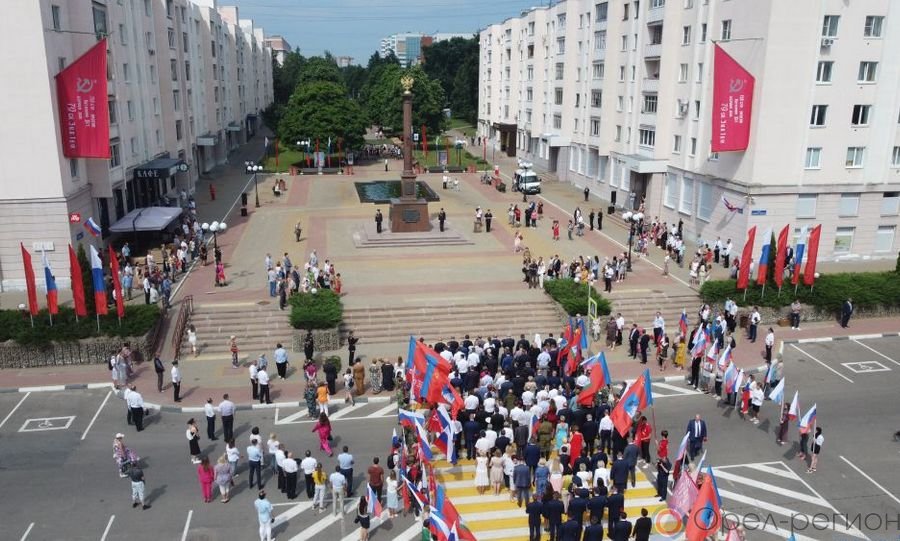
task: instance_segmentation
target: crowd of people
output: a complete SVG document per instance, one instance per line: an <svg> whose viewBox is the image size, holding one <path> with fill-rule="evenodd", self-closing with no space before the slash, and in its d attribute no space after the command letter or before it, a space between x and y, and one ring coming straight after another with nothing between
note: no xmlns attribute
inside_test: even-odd
<svg viewBox="0 0 900 541"><path fill-rule="evenodd" d="M267 279L268 291L270 297L279 299L279 305L282 310L286 307L289 298L301 293L314 292L318 289L332 289L338 296L343 293L343 284L341 274L337 272L334 264L327 258L321 263L316 250L312 250L302 269L293 263L288 252L284 252L283 257L274 259L270 253L266 254L264 261L265 272ZM295 229L299 228L299 221ZM300 237L297 233L298 242Z"/></svg>

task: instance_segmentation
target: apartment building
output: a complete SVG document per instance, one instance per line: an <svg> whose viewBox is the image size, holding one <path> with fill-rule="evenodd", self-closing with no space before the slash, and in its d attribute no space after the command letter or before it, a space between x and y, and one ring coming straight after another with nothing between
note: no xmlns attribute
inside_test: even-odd
<svg viewBox="0 0 900 541"><path fill-rule="evenodd" d="M689 244L732 238L739 249L750 226L779 229L790 223L796 240L804 226L823 225L819 256L824 259L897 257L900 202L900 65L892 51L900 50L900 5L890 0L798 2L770 0L566 0L549 7L533 8L480 32L479 131L500 152L522 157L565 181L584 186L622 210L644 208L645 216L672 223L682 222ZM713 51L717 44L755 77L749 147L741 152L712 153Z"/></svg>
<svg viewBox="0 0 900 541"><path fill-rule="evenodd" d="M397 33L381 39L379 51L382 58L393 52L404 68L422 63L423 55L422 49L433 43L452 39L456 37L471 38L473 34L457 33L439 33L432 35L417 33Z"/></svg>
<svg viewBox="0 0 900 541"><path fill-rule="evenodd" d="M22 241L29 250L46 250L52 266L57 270L59 287L68 287L66 244L90 241L81 223L92 217L101 227L106 240L110 226L133 210L154 205L180 205L194 192L199 175L224 162L229 152L258 130L260 111L272 103L271 51L261 30L250 21L239 19L237 7L218 7L215 0L103 0L83 1L39 0L6 4L0 23L0 65L8 75L0 83L0 113L6 120L0 127L0 155L5 166L0 169L0 231L0 289L24 289L24 274L17 244ZM69 159L63 156L54 76L103 37L107 37L107 72L111 159Z"/></svg>
<svg viewBox="0 0 900 541"><path fill-rule="evenodd" d="M279 66L283 66L286 55L292 51L290 44L286 40L285 38L279 35L273 35L265 39L265 44L272 50L272 54Z"/></svg>

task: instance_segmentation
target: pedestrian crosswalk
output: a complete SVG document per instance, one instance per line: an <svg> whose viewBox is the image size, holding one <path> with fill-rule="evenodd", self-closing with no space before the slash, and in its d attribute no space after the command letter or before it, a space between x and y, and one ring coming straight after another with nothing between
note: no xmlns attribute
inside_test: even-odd
<svg viewBox="0 0 900 541"><path fill-rule="evenodd" d="M490 489L484 494L479 494L474 482L475 468L473 460L459 460L455 466L442 459L435 461L435 474L437 481L445 487L447 496L460 513L466 525L478 540L511 541L527 541L529 534L527 516L523 508L518 507L517 502L510 500L510 492L504 488L499 496L495 496ZM625 494L626 505L625 510L630 516L639 516L641 508L646 508L651 515L666 506L656 495L655 486L638 470L636 478L636 486L627 490Z"/></svg>
<svg viewBox="0 0 900 541"><path fill-rule="evenodd" d="M384 400L378 401L358 401L353 405L338 401L334 401L329 404L328 412L330 421L350 421L366 419L377 419L397 417L397 403ZM286 404L275 406L275 425L285 425L315 423L316 416L311 417L304 403L301 407Z"/></svg>
<svg viewBox="0 0 900 541"><path fill-rule="evenodd" d="M702 395L703 393L692 388L679 380L679 381L671 383L659 382L652 382L652 390L654 399L657 398L663 398L683 396L689 396Z"/></svg>

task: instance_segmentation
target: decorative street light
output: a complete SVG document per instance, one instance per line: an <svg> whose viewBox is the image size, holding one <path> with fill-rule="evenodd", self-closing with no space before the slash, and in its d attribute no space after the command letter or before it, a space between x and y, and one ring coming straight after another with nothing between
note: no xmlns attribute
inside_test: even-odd
<svg viewBox="0 0 900 541"><path fill-rule="evenodd" d="M263 170L262 166L250 161L246 161L245 164L246 171L248 175L253 175L254 186L255 190L255 207L259 209L260 205L258 191L258 187L257 174Z"/></svg>
<svg viewBox="0 0 900 541"><path fill-rule="evenodd" d="M626 267L629 272L632 270L632 254L634 238L635 234L640 226L641 228L644 217L643 213L634 213L630 211L626 211L622 216L624 220L628 222L630 227L628 243L628 250L627 263Z"/></svg>
<svg viewBox="0 0 900 541"><path fill-rule="evenodd" d="M217 239L217 233L222 232L224 233L227 228L226 222L215 221L210 224L204 222L201 226L201 230L212 232L214 236L214 249L218 250Z"/></svg>

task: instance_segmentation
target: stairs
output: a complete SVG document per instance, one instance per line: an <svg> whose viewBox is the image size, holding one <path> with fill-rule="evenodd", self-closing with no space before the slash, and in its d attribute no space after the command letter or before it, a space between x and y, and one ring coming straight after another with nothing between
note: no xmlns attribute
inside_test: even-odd
<svg viewBox="0 0 900 541"><path fill-rule="evenodd" d="M455 337L460 340L467 333L470 337L494 335L516 337L524 333L526 337L532 338L536 332L544 336L551 332L557 335L561 332L563 324L563 314L548 297L540 301L515 301L487 304L442 304L421 307L411 306L353 309L345 310L342 334L350 330L366 345L380 343L407 344L410 335L421 336L430 341Z"/></svg>
<svg viewBox="0 0 900 541"><path fill-rule="evenodd" d="M279 341L289 349L294 329L288 323L288 310L280 311L277 301L267 301L239 303L195 303L194 311L190 318L189 324L193 324L196 330L200 357L230 359L229 339L231 335L236 336L241 358L255 358L262 352L270 353ZM181 353L184 357L190 354L190 345L186 339L182 343Z"/></svg>
<svg viewBox="0 0 900 541"><path fill-rule="evenodd" d="M686 309L690 326L697 320L696 313L701 302L697 294L684 288L676 288L681 291L665 291L661 288L655 289L651 286L645 289L616 290L615 283L612 294L604 294L610 300L612 307L612 316L621 311L626 320L626 330L630 327L632 321L637 322L640 327L651 329L656 312L660 311L666 323L666 331L672 339L677 331L682 309ZM669 285L667 289L676 289Z"/></svg>
<svg viewBox="0 0 900 541"><path fill-rule="evenodd" d="M528 541L528 519L524 509L517 506L516 501L509 501L509 491L503 487L499 496L495 496L490 486L483 494L479 494L474 484L474 461L460 459L455 467L444 459L434 461L436 479L445 487L447 496L459 512L468 528L478 540ZM625 493L625 509L631 522L639 517L641 508L646 508L652 517L657 511L666 507L665 503L658 500L655 488L639 468L636 475L636 487L627 489ZM606 516L602 522L607 527ZM583 524L589 524L589 520L585 520ZM568 520L565 514L562 521Z"/></svg>

